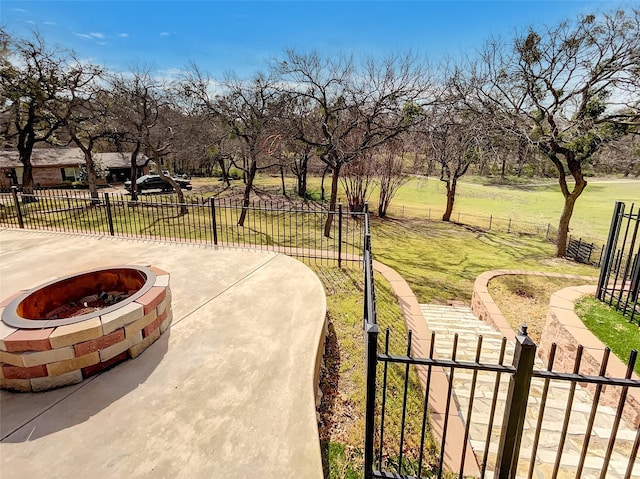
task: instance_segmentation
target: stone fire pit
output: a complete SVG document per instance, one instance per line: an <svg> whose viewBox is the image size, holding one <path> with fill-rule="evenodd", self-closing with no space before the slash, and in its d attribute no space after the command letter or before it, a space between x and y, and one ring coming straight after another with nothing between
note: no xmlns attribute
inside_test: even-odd
<svg viewBox="0 0 640 479"><path fill-rule="evenodd" d="M172 320L169 273L152 266L147 267L128 265L94 270L58 279L27 291L22 291L0 303L1 318L0 329L0 372L2 379L2 388L17 391L36 392L73 384L127 359L137 357L166 331Z"/></svg>

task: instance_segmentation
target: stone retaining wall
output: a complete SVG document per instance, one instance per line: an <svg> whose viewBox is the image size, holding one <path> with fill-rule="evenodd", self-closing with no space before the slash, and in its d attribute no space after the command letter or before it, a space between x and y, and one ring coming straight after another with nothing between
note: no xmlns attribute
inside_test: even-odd
<svg viewBox="0 0 640 479"><path fill-rule="evenodd" d="M574 366L577 349L579 344L583 346L583 353L580 368L580 373L588 375L599 375L603 358L605 345L590 332L574 312L574 303L584 295L595 296L596 286L586 286L565 288L553 294L551 298L546 322L538 350L540 357L547 358L553 342L557 344L553 370L572 372ZM640 392L637 388L628 390L623 416L636 427L640 426ZM611 352L605 374L610 377L624 378L628 367ZM621 387L603 387L599 403L605 405L616 408L619 402ZM593 394L596 386L592 384L581 383L581 387L588 390ZM632 374L633 379L639 380L638 375Z"/></svg>
<svg viewBox="0 0 640 479"><path fill-rule="evenodd" d="M584 351L580 370L581 374L597 376L600 371L600 366L605 346L586 328L574 312L575 300L586 294L595 294L595 286L583 286L564 289L552 295L546 323L538 348L538 356L546 362L553 342L557 343L554 371L572 373L578 344L583 344ZM483 273L475 279L471 310L483 321L489 324L510 340L515 339L516 334L508 323L488 292L488 284L494 278L505 275L526 275L574 279L583 279L587 282L594 283L598 280L594 277L513 270L494 270ZM637 428L640 424L640 391L629 389L623 416ZM621 387L603 387L599 403L616 408L620 395ZM607 376L623 378L628 368L611 353L607 369ZM595 385L580 384L593 393ZM639 380L638 376L633 373L632 378Z"/></svg>

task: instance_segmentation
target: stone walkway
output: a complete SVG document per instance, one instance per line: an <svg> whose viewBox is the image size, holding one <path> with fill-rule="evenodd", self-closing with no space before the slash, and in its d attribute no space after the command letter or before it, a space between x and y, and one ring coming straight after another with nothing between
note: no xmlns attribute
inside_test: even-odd
<svg viewBox="0 0 640 479"><path fill-rule="evenodd" d="M420 308L429 329L436 332L435 350L440 359L451 358L454 334L458 334L457 359L461 361L475 361L478 338L481 334L483 338L480 362L497 363L502 341L502 335L480 320L467 307L455 306L427 305L422 304ZM533 477L538 478L551 477L556 457L570 385L567 381L552 381L549 388ZM590 393L578 386L575 393L570 422L561 460L558 478L574 478L579 460L592 402ZM480 462L483 457L496 374L487 372L479 372L477 379L476 390L471 419L470 442ZM599 478L616 410L610 407L599 406L597 411L582 478ZM527 477L543 387L542 379L533 379L521 449L521 460L518 467L518 477ZM636 432L630 424L623 420L620 424L614 449L606 477L611 479L624 478ZM500 426L504 409L500 404L506 397L509 378L503 375L501 379L496 412L491 437L487 471L493 471L500 434ZM457 369L454 375L454 390L455 398L464 420L467 418L473 372ZM514 345L513 341L508 341L504 364L512 364ZM631 478L640 478L640 462L637 458ZM536 369L544 369L545 365L538 358ZM493 477L492 472L488 472L486 477Z"/></svg>

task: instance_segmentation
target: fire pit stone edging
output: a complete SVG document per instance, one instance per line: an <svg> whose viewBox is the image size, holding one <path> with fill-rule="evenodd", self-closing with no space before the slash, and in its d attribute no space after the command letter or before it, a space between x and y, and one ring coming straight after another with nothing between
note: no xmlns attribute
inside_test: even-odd
<svg viewBox="0 0 640 479"><path fill-rule="evenodd" d="M172 320L170 280L169 273L150 265L147 269L153 272L153 283L146 292L131 302L99 316L76 323L41 329L20 329L0 321L0 388L22 392L37 392L77 383L88 377L110 368L124 360L136 358L163 334L169 327ZM0 302L0 316L10 303L26 291L21 291Z"/></svg>

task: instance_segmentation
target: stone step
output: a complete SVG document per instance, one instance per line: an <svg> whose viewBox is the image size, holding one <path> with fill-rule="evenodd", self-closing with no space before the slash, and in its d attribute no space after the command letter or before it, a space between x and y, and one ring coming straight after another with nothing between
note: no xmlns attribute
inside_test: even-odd
<svg viewBox="0 0 640 479"><path fill-rule="evenodd" d="M502 335L487 324L477 319L468 307L421 304L420 309L430 330L436 332L435 349L441 359L451 358L454 335L458 335L456 359L462 361L474 361L479 335L483 337L480 362L493 363L497 361L502 342ZM565 381L551 381L547 397L536 461L537 477L546 477L546 473L553 468L561 427L565 417L570 383ZM497 373L479 371L477 375L470 431L470 441L478 457L482 457L486 438L490 406ZM577 386L569 422L567 441L562 457L562 467L569 471L574 470L578 463L592 402L590 393ZM583 477L599 477L600 467L615 415L614 408L598 405ZM517 477L526 477L532 450L531 446L537 423L544 380L533 378ZM617 433L614 453L606 477L615 479L623 477L627 466L623 453L631 449L637 432L623 420ZM487 477L493 477L493 470L509 378L502 374L489 454ZM470 387L474 372L469 370L455 369L453 385L454 395L464 421L467 416L471 394ZM515 346L513 341L507 341L503 364L511 365ZM640 464L634 468L632 477L640 479ZM544 369L545 365L541 359L536 358L536 368ZM445 369L445 374L450 375L450 370Z"/></svg>

